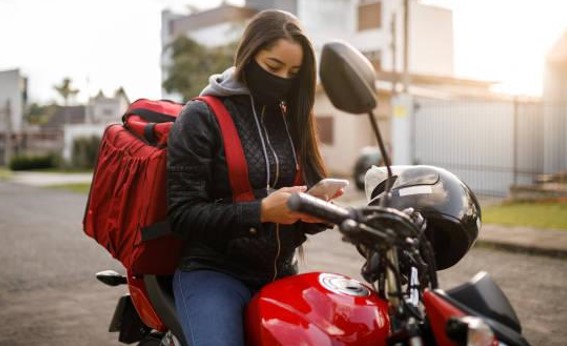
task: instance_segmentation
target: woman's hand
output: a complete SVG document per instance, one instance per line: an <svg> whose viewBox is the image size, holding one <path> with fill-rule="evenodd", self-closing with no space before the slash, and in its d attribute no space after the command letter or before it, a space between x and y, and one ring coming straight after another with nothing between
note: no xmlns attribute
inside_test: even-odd
<svg viewBox="0 0 567 346"><path fill-rule="evenodd" d="M297 214L300 215L300 220L307 223L324 223L326 222L322 220L310 215L306 214ZM332 200L336 198L341 197L345 192L344 188L340 188L329 200L325 200L328 202L333 204Z"/></svg>
<svg viewBox="0 0 567 346"><path fill-rule="evenodd" d="M323 221L317 218L307 214L294 212L288 208L287 203L289 198L293 193L304 192L307 190L306 186L295 186L291 187L285 187L275 191L262 200L261 205L261 222L270 222L282 224L292 224L298 221L301 221L309 223L323 223ZM332 198L333 199L342 196L344 193L344 189L340 189Z"/></svg>
<svg viewBox="0 0 567 346"><path fill-rule="evenodd" d="M269 195L261 201L261 222L270 222L282 224L292 224L300 220L302 214L291 211L288 207L287 204L289 197L294 193L306 191L306 186L295 186L291 187L285 187L277 190Z"/></svg>

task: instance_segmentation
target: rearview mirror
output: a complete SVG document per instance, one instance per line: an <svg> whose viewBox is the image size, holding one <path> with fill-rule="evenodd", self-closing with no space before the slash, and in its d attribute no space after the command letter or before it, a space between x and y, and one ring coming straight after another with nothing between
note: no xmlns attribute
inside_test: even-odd
<svg viewBox="0 0 567 346"><path fill-rule="evenodd" d="M369 60L365 57L356 49L348 43L340 41L334 41L324 45L322 52L319 72L322 84L332 104L337 108L343 111L354 114L365 114L370 112L376 107L375 90L375 72L373 67Z"/></svg>

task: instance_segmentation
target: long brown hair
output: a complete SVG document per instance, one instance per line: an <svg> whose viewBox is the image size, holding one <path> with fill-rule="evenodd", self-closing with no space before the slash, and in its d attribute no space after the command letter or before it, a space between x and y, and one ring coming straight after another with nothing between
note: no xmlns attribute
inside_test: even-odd
<svg viewBox="0 0 567 346"><path fill-rule="evenodd" d="M270 48L280 39L287 39L300 44L303 51L303 58L300 70L294 80L294 84L287 100L287 119L289 119L289 130L297 150L305 182L309 185L313 184L327 175L326 169L319 150L314 116L312 112L315 98L316 70L315 55L310 41L304 34L298 19L288 12L277 10L265 10L254 16L245 29L236 52L235 58L236 78L245 83L243 72L245 67L255 56L259 51Z"/></svg>

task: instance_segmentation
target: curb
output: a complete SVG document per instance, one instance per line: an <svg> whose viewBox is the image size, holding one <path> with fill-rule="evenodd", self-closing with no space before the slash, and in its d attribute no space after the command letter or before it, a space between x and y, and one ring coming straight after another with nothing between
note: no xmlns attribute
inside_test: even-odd
<svg viewBox="0 0 567 346"><path fill-rule="evenodd" d="M567 258L567 230L541 229L537 229L525 227L509 227L490 224L485 224L482 228L476 242L482 246L497 248L513 252L520 252L551 257L562 258Z"/></svg>
<svg viewBox="0 0 567 346"><path fill-rule="evenodd" d="M482 248L495 249L515 253L529 254L529 255L550 257L560 259L567 259L567 250L563 249L552 249L533 246L529 246L511 243L492 240L486 240L478 239L473 247L478 247Z"/></svg>

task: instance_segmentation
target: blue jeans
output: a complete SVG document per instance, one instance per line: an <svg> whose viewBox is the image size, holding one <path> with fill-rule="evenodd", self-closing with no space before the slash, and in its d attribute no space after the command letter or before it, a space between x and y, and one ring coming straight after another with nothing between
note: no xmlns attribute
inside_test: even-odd
<svg viewBox="0 0 567 346"><path fill-rule="evenodd" d="M252 297L252 291L244 283L233 277L223 273L207 270L199 270L187 272L176 270L173 280L173 289L178 317L187 341L190 346L219 346L223 345L240 346L245 346L244 323L243 317L246 305Z"/></svg>

